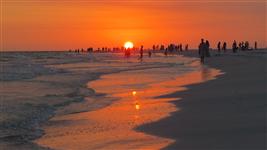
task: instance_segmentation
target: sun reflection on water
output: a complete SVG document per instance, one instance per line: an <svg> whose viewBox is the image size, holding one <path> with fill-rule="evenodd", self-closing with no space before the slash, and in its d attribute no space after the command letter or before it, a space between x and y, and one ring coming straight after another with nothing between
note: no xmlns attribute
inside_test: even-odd
<svg viewBox="0 0 267 150"><path fill-rule="evenodd" d="M135 104L135 108L136 110L140 110L140 105L137 101Z"/></svg>
<svg viewBox="0 0 267 150"><path fill-rule="evenodd" d="M132 95L135 96L136 96L137 92L136 91L132 91Z"/></svg>

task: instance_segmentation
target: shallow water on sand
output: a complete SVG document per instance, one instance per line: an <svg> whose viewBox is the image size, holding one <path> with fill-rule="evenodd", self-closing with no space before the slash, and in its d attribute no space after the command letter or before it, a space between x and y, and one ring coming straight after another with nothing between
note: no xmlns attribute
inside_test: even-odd
<svg viewBox="0 0 267 150"><path fill-rule="evenodd" d="M175 65L175 61L170 58L164 63L170 63L167 67L155 63L160 60L153 59L153 67L148 67L147 65L137 64L134 66L127 66L128 70L101 76L100 79L87 83L87 87L94 90L99 95L95 96L86 97L84 102L72 104L59 110L58 115L50 120L44 127L46 134L35 142L43 146L55 149L69 149L73 150L84 149L160 149L174 142L174 140L150 135L136 131L135 128L147 123L153 122L161 119L180 109L175 107L171 102L180 99L170 99L158 98L162 95L169 94L176 91L186 90L185 85L198 83L213 79L220 74L220 70L211 69L201 65L197 62L193 63L189 63L181 62L186 65L179 66ZM66 113L69 112L74 112L75 109L78 113ZM60 67L71 67L64 65ZM91 112L87 110L91 107ZM105 107L97 107L100 105ZM136 67L135 69L129 69ZM73 68L78 69L72 66Z"/></svg>

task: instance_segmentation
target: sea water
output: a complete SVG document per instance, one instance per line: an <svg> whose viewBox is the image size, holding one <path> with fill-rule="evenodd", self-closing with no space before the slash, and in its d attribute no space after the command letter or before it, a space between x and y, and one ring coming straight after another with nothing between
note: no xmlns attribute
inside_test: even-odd
<svg viewBox="0 0 267 150"><path fill-rule="evenodd" d="M0 110L0 146L8 148L14 148L16 144L25 145L25 149L36 147L31 141L43 135L43 131L39 126L46 123L48 119L56 115L64 115L90 111L99 109L107 106L116 101L116 98L104 98L107 94L119 92L123 89L130 91L133 89L140 89L144 88L148 85L174 79L177 76L200 69L192 64L197 58L190 58L177 55L165 56L160 53L156 53L149 59L147 55L142 60L138 59L138 54L134 55L126 59L122 53L86 53L52 52L2 52L0 58L1 66L0 73L1 71ZM118 73L123 73L123 75L109 80L116 80L112 86L97 86L102 90L96 89L90 85L90 81L94 81L107 75ZM123 82L127 81L127 83L119 83L121 78Z"/></svg>

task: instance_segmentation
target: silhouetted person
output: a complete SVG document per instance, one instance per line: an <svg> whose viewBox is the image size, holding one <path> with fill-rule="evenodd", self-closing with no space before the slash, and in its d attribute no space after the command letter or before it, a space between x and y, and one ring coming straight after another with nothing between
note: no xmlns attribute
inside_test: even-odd
<svg viewBox="0 0 267 150"><path fill-rule="evenodd" d="M257 42L255 41L254 45L254 49L257 50Z"/></svg>
<svg viewBox="0 0 267 150"><path fill-rule="evenodd" d="M199 54L201 61L201 63L204 63L204 59L206 54L206 49L207 47L205 42L204 44L204 39L201 39L201 43L199 45Z"/></svg>
<svg viewBox="0 0 267 150"><path fill-rule="evenodd" d="M182 52L183 51L182 44L180 44L179 48L180 46L180 51Z"/></svg>
<svg viewBox="0 0 267 150"><path fill-rule="evenodd" d="M237 45L236 41L234 40L232 47L233 53L236 53L238 48Z"/></svg>
<svg viewBox="0 0 267 150"><path fill-rule="evenodd" d="M242 40L241 45L241 49L244 50L245 50L245 44Z"/></svg>
<svg viewBox="0 0 267 150"><path fill-rule="evenodd" d="M185 50L188 51L188 44L185 45Z"/></svg>
<svg viewBox="0 0 267 150"><path fill-rule="evenodd" d="M143 55L143 46L142 44L140 51L140 58L142 61Z"/></svg>
<svg viewBox="0 0 267 150"><path fill-rule="evenodd" d="M165 49L164 45L161 45L160 48L161 51L164 51Z"/></svg>
<svg viewBox="0 0 267 150"><path fill-rule="evenodd" d="M129 58L131 54L131 50L132 49L129 48L125 49L125 57L128 58Z"/></svg>
<svg viewBox="0 0 267 150"><path fill-rule="evenodd" d="M242 43L240 41L238 45L240 51L241 49L242 51Z"/></svg>
<svg viewBox="0 0 267 150"><path fill-rule="evenodd" d="M171 54L175 49L174 44L170 44L168 47L168 50Z"/></svg>
<svg viewBox="0 0 267 150"><path fill-rule="evenodd" d="M86 50L89 52L93 52L93 48L91 47Z"/></svg>
<svg viewBox="0 0 267 150"><path fill-rule="evenodd" d="M222 50L225 52L226 52L227 45L225 41L223 44Z"/></svg>
<svg viewBox="0 0 267 150"><path fill-rule="evenodd" d="M221 51L221 42L218 42L217 47L219 54Z"/></svg>
<svg viewBox="0 0 267 150"><path fill-rule="evenodd" d="M177 44L177 50L178 52L181 51L180 48L180 44Z"/></svg>
<svg viewBox="0 0 267 150"><path fill-rule="evenodd" d="M178 45L175 45L174 49L176 53L177 51L178 53Z"/></svg>
<svg viewBox="0 0 267 150"><path fill-rule="evenodd" d="M160 46L158 44L156 47L156 50L159 50Z"/></svg>
<svg viewBox="0 0 267 150"><path fill-rule="evenodd" d="M152 53L149 49L148 54L148 56L151 57Z"/></svg>
<svg viewBox="0 0 267 150"><path fill-rule="evenodd" d="M249 50L249 42L247 40L245 43L245 50Z"/></svg>
<svg viewBox="0 0 267 150"><path fill-rule="evenodd" d="M167 56L168 54L168 49L166 48L164 52L164 55Z"/></svg>
<svg viewBox="0 0 267 150"><path fill-rule="evenodd" d="M209 53L210 46L209 42L210 41L206 40L206 57L210 57L210 51Z"/></svg>

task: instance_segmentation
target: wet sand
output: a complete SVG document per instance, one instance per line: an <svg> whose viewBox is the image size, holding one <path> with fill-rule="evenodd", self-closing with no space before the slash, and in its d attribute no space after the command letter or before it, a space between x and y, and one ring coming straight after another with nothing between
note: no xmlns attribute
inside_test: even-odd
<svg viewBox="0 0 267 150"><path fill-rule="evenodd" d="M255 52L241 52L237 54L225 54L207 59L206 63L208 66L217 68L226 73L220 76L215 80L208 81L203 84L195 84L187 85L188 90L175 92L159 98L178 98L181 100L171 102L180 110L173 113L168 117L156 122L139 127L138 130L148 134L173 139L176 141L163 149L202 150L261 150L266 149L266 89L266 57L266 50ZM193 56L189 53L184 54L188 56Z"/></svg>
<svg viewBox="0 0 267 150"><path fill-rule="evenodd" d="M155 72L164 72L163 68L155 69L150 70L140 71L127 71L103 76L98 80L88 83L88 88L92 88L98 93L105 93L101 101L110 101L115 100L112 104L106 107L92 111L63 115L59 115L53 118L44 126L45 134L42 138L36 140L35 142L42 146L54 149L67 149L71 150L86 149L160 149L176 142L171 138L161 137L134 130L138 127L145 124L155 122L170 116L171 113L180 111L181 107L177 107L172 102L180 100L176 98L159 98L159 96L172 93L176 91L182 91L187 90L184 86L186 85L199 83L214 79L220 72L219 70L208 68L204 66L200 66L200 70L177 76L172 79L167 80L159 77L162 74L152 73ZM88 96L87 101L93 100ZM76 103L69 107L75 107ZM192 65L200 65L196 63Z"/></svg>

